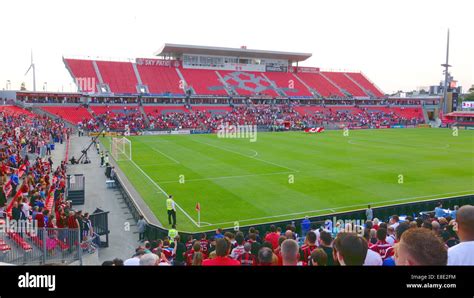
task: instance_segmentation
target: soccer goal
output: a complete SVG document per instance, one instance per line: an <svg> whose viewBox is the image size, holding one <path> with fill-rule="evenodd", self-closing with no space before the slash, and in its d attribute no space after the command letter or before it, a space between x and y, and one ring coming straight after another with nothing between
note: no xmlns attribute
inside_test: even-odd
<svg viewBox="0 0 474 298"><path fill-rule="evenodd" d="M112 138L111 147L111 154L113 158L117 161L126 160L131 160L132 158L132 150L131 141L124 137L120 138Z"/></svg>

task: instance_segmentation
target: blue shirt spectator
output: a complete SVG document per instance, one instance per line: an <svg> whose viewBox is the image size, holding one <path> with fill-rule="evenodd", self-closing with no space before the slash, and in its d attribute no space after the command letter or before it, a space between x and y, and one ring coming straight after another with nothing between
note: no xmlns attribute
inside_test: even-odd
<svg viewBox="0 0 474 298"><path fill-rule="evenodd" d="M445 212L443 208L439 206L435 208L435 217L437 218L444 217Z"/></svg>
<svg viewBox="0 0 474 298"><path fill-rule="evenodd" d="M15 184L16 185L20 184L19 183L19 178L17 174L15 173L14 172L11 176L11 182Z"/></svg>

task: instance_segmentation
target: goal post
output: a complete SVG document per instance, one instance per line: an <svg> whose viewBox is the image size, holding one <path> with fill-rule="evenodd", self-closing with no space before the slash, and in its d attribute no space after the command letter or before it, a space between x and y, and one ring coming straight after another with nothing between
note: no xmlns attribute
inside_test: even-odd
<svg viewBox="0 0 474 298"><path fill-rule="evenodd" d="M127 160L131 160L132 158L132 150L131 141L124 137L120 138L112 138L111 149L111 154L113 158L117 161Z"/></svg>

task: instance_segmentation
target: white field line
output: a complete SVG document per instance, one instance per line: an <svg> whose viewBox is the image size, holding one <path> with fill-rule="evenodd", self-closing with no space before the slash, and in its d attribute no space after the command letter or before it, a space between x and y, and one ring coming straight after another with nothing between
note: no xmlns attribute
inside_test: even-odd
<svg viewBox="0 0 474 298"><path fill-rule="evenodd" d="M167 199L169 195L152 179L132 160L130 160L133 165L146 177L150 180L150 182L166 196ZM200 227L196 221L182 208L178 205L176 201L175 200L175 205L181 210L186 217L198 227Z"/></svg>
<svg viewBox="0 0 474 298"><path fill-rule="evenodd" d="M363 139L352 139L347 141L349 142L347 143L354 145L358 145L362 146L366 145L370 146L374 146L374 144L367 144L356 142L353 140L360 141L371 143L386 144L398 146L404 146L420 148L430 149L448 149L450 146L450 144L447 144L441 147L434 147L431 145L425 145L427 146L420 145L404 144L400 143L388 142L383 142L371 140ZM375 145L375 147L385 147L387 146L379 145Z"/></svg>
<svg viewBox="0 0 474 298"><path fill-rule="evenodd" d="M413 197L398 199L389 200L374 202L370 202L362 204L350 205L333 208L329 208L323 209L300 212L278 215L263 217L240 220L237 220L226 222L217 223L209 225L209 224L204 226L219 226L228 224L232 224L236 222L244 222L256 220L260 220L276 218L305 214L306 215L313 213L324 211L333 211L342 209L346 208L350 208L361 207L369 205L377 205L383 203L399 202L409 200L421 198L431 198L445 195L454 194L464 194L467 192L473 192L474 190L465 190L467 191L462 191L445 193L437 194L422 196ZM255 223L256 226L260 223Z"/></svg>
<svg viewBox="0 0 474 298"><path fill-rule="evenodd" d="M177 164L179 164L181 163L177 160L168 155L161 151L155 148L151 147L150 148L156 152L160 153L161 154L169 159L173 161Z"/></svg>
<svg viewBox="0 0 474 298"><path fill-rule="evenodd" d="M143 167L156 166L170 165L174 165L177 163L173 162L165 162L167 163L162 163L146 164L138 164L139 166L143 168Z"/></svg>
<svg viewBox="0 0 474 298"><path fill-rule="evenodd" d="M294 172L289 171L285 171L283 172L264 173L262 174L252 174L244 175L232 176L212 177L206 178L186 179L185 182L199 181L216 180L228 179L237 178L253 177L266 176L282 174L287 174L296 173ZM179 183L179 181L171 180L167 180L169 181L160 181L160 185L161 184Z"/></svg>
<svg viewBox="0 0 474 298"><path fill-rule="evenodd" d="M249 158L253 159L269 164L295 172L299 172L299 170L294 169L287 167L268 161L258 158L254 156L249 156L236 151L225 148L211 144L204 142L198 141L192 138L190 138L194 141L198 143L204 144L212 147L230 152L236 154Z"/></svg>
<svg viewBox="0 0 474 298"><path fill-rule="evenodd" d="M257 156L258 154L258 152L254 150L250 150L253 151L255 153L252 157L251 155L252 158Z"/></svg>

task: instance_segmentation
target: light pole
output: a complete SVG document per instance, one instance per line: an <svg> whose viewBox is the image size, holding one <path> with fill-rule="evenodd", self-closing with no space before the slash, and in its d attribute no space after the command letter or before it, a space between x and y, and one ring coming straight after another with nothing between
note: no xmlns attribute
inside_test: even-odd
<svg viewBox="0 0 474 298"><path fill-rule="evenodd" d="M47 82L44 82L43 87L43 91L47 91Z"/></svg>

